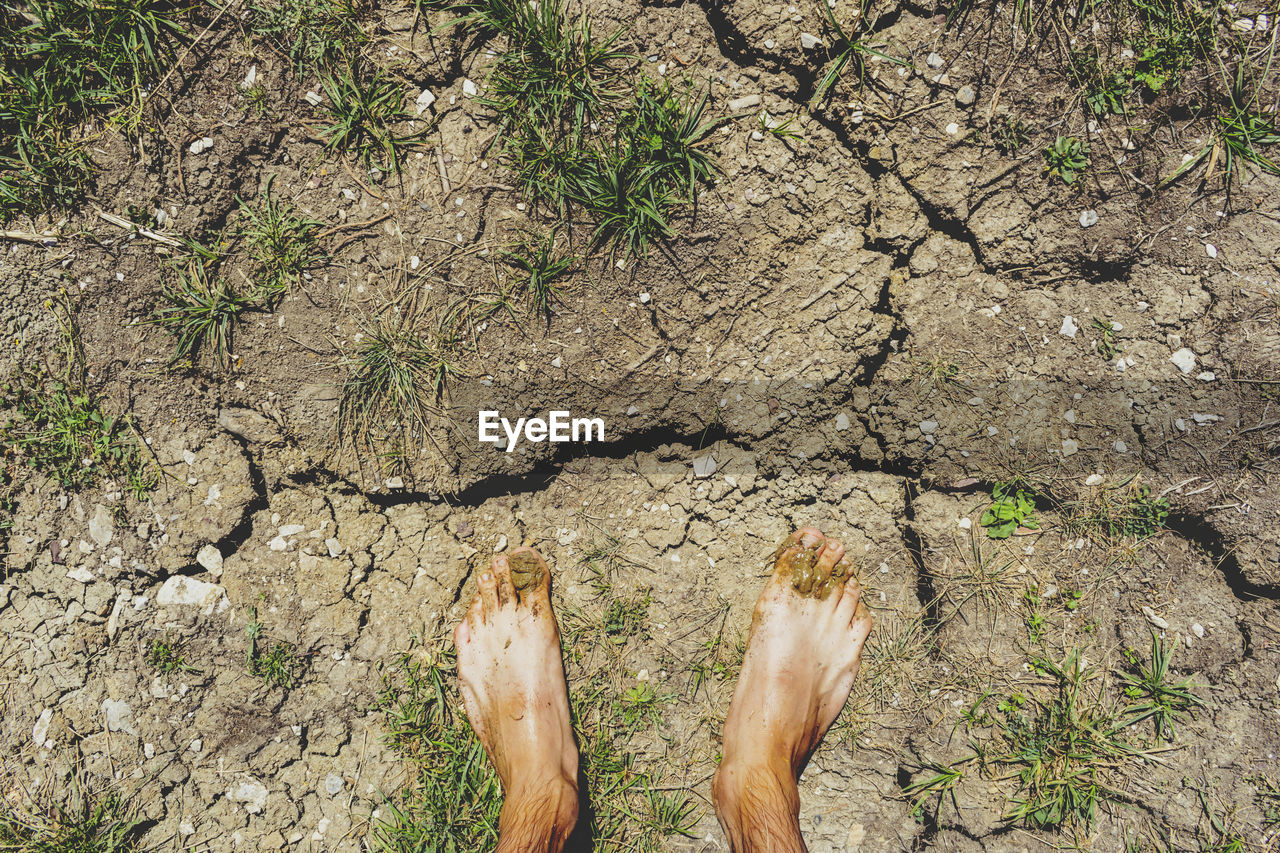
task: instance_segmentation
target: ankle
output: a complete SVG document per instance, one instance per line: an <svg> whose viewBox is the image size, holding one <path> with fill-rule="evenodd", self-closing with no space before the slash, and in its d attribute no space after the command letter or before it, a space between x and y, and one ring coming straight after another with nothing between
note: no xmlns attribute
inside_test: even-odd
<svg viewBox="0 0 1280 853"><path fill-rule="evenodd" d="M720 766L713 781L713 800L717 816L734 853L755 853L759 851L805 851L798 823L800 803L795 776L787 760L779 759L758 762L726 757Z"/></svg>
<svg viewBox="0 0 1280 853"><path fill-rule="evenodd" d="M540 782L514 785L506 793L500 816L500 841L495 853L559 853L577 822L579 803L576 781L561 776Z"/></svg>

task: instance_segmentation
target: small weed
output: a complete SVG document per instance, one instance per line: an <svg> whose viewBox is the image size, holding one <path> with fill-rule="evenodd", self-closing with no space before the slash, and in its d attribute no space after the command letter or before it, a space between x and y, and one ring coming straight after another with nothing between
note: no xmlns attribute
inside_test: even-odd
<svg viewBox="0 0 1280 853"><path fill-rule="evenodd" d="M1149 487L1135 485L1132 477L1116 485L1104 487L1089 501L1076 504L1072 509L1068 526L1082 532L1098 534L1107 539L1129 538L1146 539L1159 533L1165 527L1170 511L1168 500L1162 497L1152 497Z"/></svg>
<svg viewBox="0 0 1280 853"><path fill-rule="evenodd" d="M1096 48L1091 46L1072 52L1072 76L1083 91L1085 105L1095 117L1110 114L1125 116L1130 112L1125 102L1132 92L1131 75L1120 69L1105 68Z"/></svg>
<svg viewBox="0 0 1280 853"><path fill-rule="evenodd" d="M257 618L257 607L251 609L250 621L246 629L248 640L246 659L246 668L251 675L261 678L265 684L289 688L295 686L301 676L301 662L293 646L282 641L273 642L264 652L259 646L263 627Z"/></svg>
<svg viewBox="0 0 1280 853"><path fill-rule="evenodd" d="M564 285L562 280L572 272L579 258L561 254L556 249L554 232L543 234L526 234L512 251L503 252L501 257L504 263L517 272L523 280L523 286L534 312L550 318L552 306L559 298Z"/></svg>
<svg viewBox="0 0 1280 853"><path fill-rule="evenodd" d="M920 692L920 680L936 641L933 633L920 617L906 619L890 617L869 637L864 654L862 675L855 684L855 691L870 700L876 708L909 706Z"/></svg>
<svg viewBox="0 0 1280 853"><path fill-rule="evenodd" d="M61 368L19 364L8 384L0 387L0 407L13 411L13 418L0 425L0 444L33 468L50 476L64 489L73 490L94 486L109 478L120 477L131 493L140 500L158 483L155 468L145 460L129 419L110 417L87 388L83 356L80 351L79 336L69 305L63 303L54 308L62 333Z"/></svg>
<svg viewBox="0 0 1280 853"><path fill-rule="evenodd" d="M951 766L934 762L927 762L922 769L933 773L903 787L902 793L910 798L910 810L913 817L920 821L924 820L926 803L932 798L937 798L932 819L935 824L941 819L944 801L950 798L954 810L958 815L959 809L954 790L965 778L965 773L958 765L968 762L962 761Z"/></svg>
<svg viewBox="0 0 1280 853"><path fill-rule="evenodd" d="M111 794L98 798L87 794L78 786L71 802L21 811L9 798L0 803L0 849L9 853L130 853L140 850L138 843L144 821L133 816L119 795Z"/></svg>
<svg viewBox="0 0 1280 853"><path fill-rule="evenodd" d="M1173 741L1176 737L1174 721L1190 713L1195 706L1204 706L1204 701L1193 692L1191 678L1174 681L1169 680L1169 667L1175 646L1167 643L1152 631L1151 658L1150 665L1143 663L1132 649L1126 651L1126 656L1132 668L1131 672L1120 674L1125 684L1124 693L1131 703L1123 712L1127 718L1123 725L1133 725L1151 718L1157 740Z"/></svg>
<svg viewBox="0 0 1280 853"><path fill-rule="evenodd" d="M1251 781L1258 787L1254 800L1257 807L1263 813L1262 825L1264 829L1269 830L1280 826L1280 784L1266 776L1261 775L1253 777Z"/></svg>
<svg viewBox="0 0 1280 853"><path fill-rule="evenodd" d="M799 115L794 114L784 119L779 120L766 111L761 111L759 118L759 126L761 131L770 134L783 141L803 141L804 137L798 130L793 130L792 127Z"/></svg>
<svg viewBox="0 0 1280 853"><path fill-rule="evenodd" d="M1026 614L1024 618L1024 623L1027 629L1029 641L1034 644L1039 645L1043 644L1044 640L1047 621L1037 587L1031 587L1024 594L1024 602L1026 606Z"/></svg>
<svg viewBox="0 0 1280 853"><path fill-rule="evenodd" d="M826 28L833 43L828 52L830 60L809 101L809 109L813 110L830 95L846 70L852 68L860 86L866 75L865 63L868 56L874 56L897 65L907 65L903 61L882 52L866 40L868 34L874 30L875 16L871 15L871 0L859 0L854 23L847 27L841 26L834 14L834 7L829 3L819 0L817 4L825 19Z"/></svg>
<svg viewBox="0 0 1280 853"><path fill-rule="evenodd" d="M986 530L989 537L993 539L1008 539L1018 528L1039 529L1039 523L1035 516L1036 505L1031 492L1016 483L997 482L993 489L993 503L981 516L980 523Z"/></svg>
<svg viewBox="0 0 1280 853"><path fill-rule="evenodd" d="M1031 127L1017 117L1009 114L1002 114L993 121L991 129L992 141L996 149L1002 154L1009 156L1015 155L1030 139Z"/></svg>
<svg viewBox="0 0 1280 853"><path fill-rule="evenodd" d="M1261 111L1257 93L1248 94L1244 77L1245 63L1240 63L1235 81L1231 88L1226 109L1217 116L1210 141L1162 182L1160 186L1166 186L1189 172L1202 162L1208 161L1200 182L1205 183L1211 179L1220 160L1223 164L1223 185L1229 190L1234 182L1243 182L1247 164L1273 175L1280 175L1280 162L1263 153L1262 149L1280 144L1280 131L1277 127L1274 117Z"/></svg>
<svg viewBox="0 0 1280 853"><path fill-rule="evenodd" d="M632 637L642 636L645 630L649 606L651 601L648 592L621 598L617 598L611 601L604 614L604 632L612 643L622 644Z"/></svg>
<svg viewBox="0 0 1280 853"><path fill-rule="evenodd" d="M691 832L697 821L696 807L689 794L683 791L663 792L652 787L651 782L647 779L644 786L644 795L646 806L646 830L648 834L663 837L678 835L692 837Z"/></svg>
<svg viewBox="0 0 1280 853"><path fill-rule="evenodd" d="M232 364L232 349L235 327L241 313L256 306L255 296L241 294L227 278L218 276L212 264L203 259L192 257L177 269L177 282L162 289L162 299L168 303L154 312L149 322L159 325L175 337L175 348L169 364L173 365L185 359L195 367L202 353L209 353L218 368L224 369Z"/></svg>
<svg viewBox="0 0 1280 853"><path fill-rule="evenodd" d="M1045 172L1060 179L1063 183L1069 186L1074 185L1077 175L1088 167L1088 145L1075 138L1058 136L1052 145L1044 149L1044 156L1046 161Z"/></svg>
<svg viewBox="0 0 1280 853"><path fill-rule="evenodd" d="M323 262L326 256L316 241L316 230L322 223L299 214L290 203L271 198L270 187L272 179L268 178L265 187L253 205L237 198L244 222L239 231L247 243L248 253L258 266L253 275L256 297L269 305L276 303L290 287L300 282L307 270Z"/></svg>
<svg viewBox="0 0 1280 853"><path fill-rule="evenodd" d="M250 29L256 34L264 38L292 61L300 76L309 71L330 66L337 60L350 54L368 41L368 37L358 23L361 10L353 0L254 0L250 4Z"/></svg>
<svg viewBox="0 0 1280 853"><path fill-rule="evenodd" d="M400 173L404 149L418 144L418 134L400 135L392 128L395 124L410 117L403 111L404 90L402 84L391 78L380 68L368 74L358 73L356 65L348 65L338 72L324 75L321 80L327 99L325 108L333 123L319 131L328 150L356 155L368 168Z"/></svg>
<svg viewBox="0 0 1280 853"><path fill-rule="evenodd" d="M162 674L168 675L178 672L200 672L187 663L182 651L180 642L173 639L166 633L165 637L153 639L148 643L146 655L147 663Z"/></svg>
<svg viewBox="0 0 1280 853"><path fill-rule="evenodd" d="M1120 346L1117 340L1117 332L1112 322L1096 318L1091 321L1091 328L1098 336L1095 342L1095 349L1105 361L1111 362L1121 350Z"/></svg>

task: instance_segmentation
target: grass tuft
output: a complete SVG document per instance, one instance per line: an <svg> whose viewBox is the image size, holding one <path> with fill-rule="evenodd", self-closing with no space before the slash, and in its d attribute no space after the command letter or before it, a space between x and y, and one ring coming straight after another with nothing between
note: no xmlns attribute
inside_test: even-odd
<svg viewBox="0 0 1280 853"><path fill-rule="evenodd" d="M264 650L259 644L263 628L257 617L257 607L251 609L251 614L246 630L248 641L246 656L246 669L250 674L259 678L266 684L282 687L287 689L296 686L301 676L302 662L293 646L283 641L273 642Z"/></svg>
<svg viewBox="0 0 1280 853"><path fill-rule="evenodd" d="M1126 656L1132 668L1131 672L1120 673L1125 684L1124 693L1131 703L1125 710L1126 720L1122 725L1134 725L1148 719L1152 721L1157 740L1176 740L1175 720L1190 713L1197 706L1204 706L1204 701L1193 691L1191 677L1173 682L1169 676L1169 668L1175 646L1168 644L1153 631L1149 665L1142 662L1132 649L1126 651Z"/></svg>
<svg viewBox="0 0 1280 853"><path fill-rule="evenodd" d="M306 271L322 263L327 257L316 241L316 231L323 223L300 214L289 202L273 199L270 193L271 177L253 204L237 199L244 222L239 231L246 242L248 253L257 266L252 279L257 294L267 305L274 305L292 287L301 282Z"/></svg>
<svg viewBox="0 0 1280 853"><path fill-rule="evenodd" d="M21 810L7 799L0 804L0 849L9 853L131 853L140 849L138 841L143 821L133 816L121 798L113 793L97 799L78 789L71 802L27 811Z"/></svg>
<svg viewBox="0 0 1280 853"><path fill-rule="evenodd" d="M197 365L202 353L208 353L217 367L223 370L232 363L232 349L235 326L240 314L256 306L256 295L242 294L226 277L220 277L207 260L200 257L192 257L176 270L177 281L162 288L162 299L167 303L154 312L149 322L160 326L175 337L174 353L168 364L173 365L185 359L193 366Z"/></svg>
<svg viewBox="0 0 1280 853"><path fill-rule="evenodd" d="M67 208L85 196L94 167L89 151L94 131L86 124L107 118L127 132L136 128L147 88L168 66L183 35L184 8L171 0L29 0L19 8L5 4L0 13L0 221L19 213L37 214L53 208Z"/></svg>
<svg viewBox="0 0 1280 853"><path fill-rule="evenodd" d="M252 32L264 38L282 54L288 56L300 77L312 70L328 67L368 41L368 37L358 23L362 7L353 0L269 0L262 2L249 3L249 24Z"/></svg>
<svg viewBox="0 0 1280 853"><path fill-rule="evenodd" d="M398 458L426 434L426 415L443 397L448 379L457 371L446 346L429 343L413 330L407 320L381 318L372 327L365 330L353 353L341 361L346 375L340 390L338 425L340 434L359 448L374 450L390 446L392 455Z"/></svg>
<svg viewBox="0 0 1280 853"><path fill-rule="evenodd" d="M87 388L83 355L80 351L79 334L68 304L63 303L54 308L62 332L61 367L52 368L37 364L19 364L7 385L0 386L0 407L12 411L11 419L0 424L0 442L16 459L53 478L63 489L76 490L98 485L108 478L119 478L140 501L158 483L155 469L144 457L128 417L115 418L102 411L101 402Z"/></svg>
<svg viewBox="0 0 1280 853"><path fill-rule="evenodd" d="M394 125L411 117L403 109L404 92L402 84L390 77L381 67L367 73L355 62L334 73L323 75L321 83L328 100L324 107L333 122L320 131L327 149L342 154L352 153L369 168L400 173L404 149L417 144L417 135L401 135L395 131Z"/></svg>

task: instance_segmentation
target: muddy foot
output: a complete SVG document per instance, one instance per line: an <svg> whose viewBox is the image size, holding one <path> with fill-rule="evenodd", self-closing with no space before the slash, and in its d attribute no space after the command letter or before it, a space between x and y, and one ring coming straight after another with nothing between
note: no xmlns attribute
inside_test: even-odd
<svg viewBox="0 0 1280 853"><path fill-rule="evenodd" d="M859 667L862 649L873 624L840 544L809 527L795 533L777 552L774 572L756 604L748 649L724 728L723 759L714 784L717 811L734 850L804 850L796 821L800 807L795 782L802 766L843 708Z"/></svg>
<svg viewBox="0 0 1280 853"><path fill-rule="evenodd" d="M461 690L468 718L500 776L505 794L498 850L558 850L576 822L578 753L573 739L558 629L549 598L549 569L533 549L523 548L496 557L479 579L479 593L455 632Z"/></svg>

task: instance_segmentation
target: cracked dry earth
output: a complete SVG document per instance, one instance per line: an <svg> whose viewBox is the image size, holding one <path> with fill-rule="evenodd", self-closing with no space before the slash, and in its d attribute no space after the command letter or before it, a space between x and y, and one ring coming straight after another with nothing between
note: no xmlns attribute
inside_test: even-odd
<svg viewBox="0 0 1280 853"><path fill-rule="evenodd" d="M870 64L881 100L815 112L795 145L736 123L714 137L724 180L703 194L685 236L638 264L598 260L549 322L483 327L441 425L405 477L389 480L333 447L338 353L397 286L420 287L428 315L493 275L475 249L499 245L533 218L501 181L485 110L462 94L464 77L484 81L484 50L458 54L421 75L438 93L440 153L410 161L403 182L374 195L322 160L321 145L287 123L243 120L234 87L252 60L224 52L191 79L170 117L192 134L213 126L214 158L181 160L159 145L105 177L110 209L159 196L186 233L218 226L271 175L294 202L329 222L382 221L332 245L333 264L239 337L240 370L227 378L159 371L168 341L156 327L132 323L154 305L160 277L154 246L82 220L100 238L47 249L17 245L0 260L5 331L37 350L57 335L40 304L56 285L73 282L93 378L119 410L129 409L169 477L141 504L114 487L68 496L34 476L23 483L0 591L4 710L0 740L10 790L53 788L74 769L134 795L151 845L194 850L364 850L368 818L405 779L375 712L380 666L418 637L443 636L473 596L476 570L495 550L531 543L552 563L559 612L589 611L596 596L583 554L615 539L623 555L616 587L651 596L645 635L627 645L621 688L646 678L672 699L642 752L668 785L688 785L706 807L690 837L667 840L670 851L725 850L707 799L732 678L693 682L687 665L718 638L742 638L775 543L803 524L840 538L856 561L877 623L850 707L802 777L803 824L811 851L1048 850L1069 840L1002 821L1016 779L969 779L935 821L917 819L902 790L927 764L961 757L960 714L988 690L1014 692L1042 682L1028 667L1025 589L1038 589L1047 614L1044 645L1111 669L1155 627L1177 647L1175 669L1195 674L1205 706L1178 727L1177 747L1117 775L1117 799L1100 809L1086 843L1106 851L1157 825L1194 850L1211 831L1197 791L1207 788L1259 850L1269 843L1254 778L1274 771L1280 739L1280 538L1274 489L1275 403L1236 376L1269 376L1280 356L1274 292L1280 268L1274 180L1259 176L1221 217L1221 200L1137 192L1183 150L1153 130L1150 150L1079 197L1049 186L1034 155L1009 159L970 141L1004 69L909 6L883 21L879 36L911 56L946 55L949 77ZM815 9L710 0L702 5L611 5L591 10L601 32L627 21L637 53L680 65L709 86L718 112L796 113L818 74L798 35L818 25ZM1168 530L1137 547L1080 536L1054 509L1041 512L1041 531L989 543L978 523L994 482L1030 465L1045 474L1061 507L1134 475L1172 503ZM528 444L507 455L472 440L479 404L524 414L559 407L606 418L605 444L568 450ZM245 628L254 606L266 634L294 643L304 656L299 686L276 688L245 672ZM158 676L144 661L149 640L176 635L197 670ZM1088 325L1097 316L1122 326L1119 361L1099 357ZM257 57L274 99L302 110L283 63ZM1033 111L1040 102L1034 68L1003 95ZM870 110L928 105L898 121L877 121ZM389 42L409 38L395 13L381 24ZM1123 150L1125 127L1101 127L1099 135ZM977 104L957 106L956 88L976 87ZM1185 372L1170 356L1186 349L1195 365ZM1086 205L1099 224L1080 227Z"/></svg>

